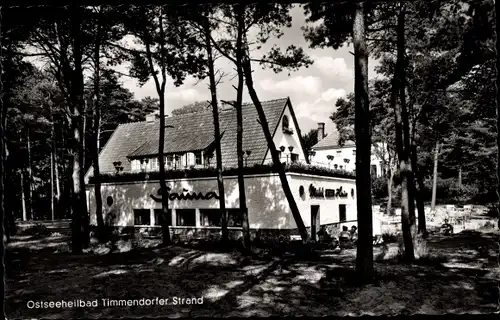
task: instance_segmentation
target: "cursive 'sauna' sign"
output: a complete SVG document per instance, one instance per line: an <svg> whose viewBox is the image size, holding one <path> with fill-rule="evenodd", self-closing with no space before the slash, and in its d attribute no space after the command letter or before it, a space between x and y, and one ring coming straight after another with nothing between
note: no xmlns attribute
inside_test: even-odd
<svg viewBox="0 0 500 320"><path fill-rule="evenodd" d="M171 193L171 188L167 187L167 190L166 195L170 201L179 200L179 201L184 200L208 200L214 198L219 200L219 196L214 192L208 192L204 194L200 192L198 193L195 192L189 193L185 188L183 193ZM162 202L162 190L160 187L157 192L157 195L151 195L152 199L158 202Z"/></svg>
<svg viewBox="0 0 500 320"><path fill-rule="evenodd" d="M348 192L344 191L342 187L340 187L336 189L325 189L320 187L318 188L315 187L311 184L309 187L309 194L311 198L346 198L348 197Z"/></svg>

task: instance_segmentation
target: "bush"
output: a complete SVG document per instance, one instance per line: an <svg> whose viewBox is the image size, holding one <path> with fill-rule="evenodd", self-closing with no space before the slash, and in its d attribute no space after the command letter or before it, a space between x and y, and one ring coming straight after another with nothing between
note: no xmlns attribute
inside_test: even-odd
<svg viewBox="0 0 500 320"><path fill-rule="evenodd" d="M382 236L383 242L386 243L396 243L398 241L398 237L397 234L393 233L383 233Z"/></svg>
<svg viewBox="0 0 500 320"><path fill-rule="evenodd" d="M387 179L384 177L380 177L375 179L372 181L372 195L374 199L383 199L388 197L387 187Z"/></svg>
<svg viewBox="0 0 500 320"><path fill-rule="evenodd" d="M344 170L332 169L321 167L297 163L292 163L284 166L285 172L290 172L316 175L323 176L354 179L356 174ZM123 182L138 181L159 180L159 172L124 172L126 173L114 174L102 174L100 175L102 183L109 182ZM208 177L216 177L217 172L215 168L193 168L189 169L169 170L165 173L170 179ZM255 174L275 173L276 171L273 165L269 164L270 165L257 165L244 168L244 174L248 175ZM237 175L237 168L230 167L224 169L223 174L225 176ZM94 177L90 177L89 184L94 183Z"/></svg>
<svg viewBox="0 0 500 320"><path fill-rule="evenodd" d="M478 186L473 184L462 184L461 188L458 187L458 178L450 178L444 179L438 177L436 194L437 198L437 202L441 204L461 204L461 205L474 202L477 202L478 197L480 194ZM430 179L424 181L425 189L423 193L424 201L430 201L432 197L432 185L433 181L431 177Z"/></svg>

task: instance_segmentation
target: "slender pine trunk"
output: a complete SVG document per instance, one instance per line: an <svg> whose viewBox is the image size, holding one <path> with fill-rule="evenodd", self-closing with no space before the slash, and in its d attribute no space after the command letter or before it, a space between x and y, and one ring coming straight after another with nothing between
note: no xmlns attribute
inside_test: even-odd
<svg viewBox="0 0 500 320"><path fill-rule="evenodd" d="M388 198L386 212L388 215L392 215L392 207L393 189L394 169L389 166L388 171L389 169L388 176L387 184Z"/></svg>
<svg viewBox="0 0 500 320"><path fill-rule="evenodd" d="M500 103L497 98L496 102L497 122L497 170L496 174L497 178L497 210L498 224L497 226L500 230ZM500 78L497 73L496 79L496 86L495 88L497 96L498 97L500 93ZM500 70L500 58L497 53L496 60L496 68L497 72ZM496 30L497 40L500 33L500 28L498 22L496 24ZM498 6L495 5L495 16L497 20L499 16L498 10Z"/></svg>
<svg viewBox="0 0 500 320"><path fill-rule="evenodd" d="M51 210L51 217L53 223L55 219L55 215L54 196L54 154L52 150L51 149L50 158L50 170L51 174L50 181L50 188Z"/></svg>
<svg viewBox="0 0 500 320"><path fill-rule="evenodd" d="M462 190L462 168L463 167L459 166L458 175L458 186L459 190Z"/></svg>
<svg viewBox="0 0 500 320"><path fill-rule="evenodd" d="M161 42L160 47L160 66L162 79L161 84L155 70L152 56L151 47L152 40L148 30L144 30L143 37L146 48L146 56L149 66L150 72L152 73L159 99L159 104L160 110L159 114L160 118L159 129L159 147L158 151L159 163L160 168L159 169L160 187L163 193L162 198L162 219L161 223L162 229L162 243L165 247L171 244L169 225L167 218L169 214L168 209L168 202L166 177L165 166L165 158L164 154L165 148L165 131L166 127L165 122L165 100L166 78L166 57L164 56L165 48L164 42ZM158 19L160 30L160 38L162 41L165 39L163 25L163 8L161 8ZM145 17L145 11L142 12Z"/></svg>
<svg viewBox="0 0 500 320"><path fill-rule="evenodd" d="M98 232L101 239L104 231L103 207L101 191L100 168L99 162L100 140L101 109L100 102L100 78L101 72L100 68L101 38L101 32L102 30L100 16L100 11L98 15L96 40L94 50L94 85L93 114L93 134L94 140L93 164L94 190L96 206L96 220L99 231Z"/></svg>
<svg viewBox="0 0 500 320"><path fill-rule="evenodd" d="M410 129L409 112L406 100L406 71L407 61L405 51L406 51L405 26L406 21L404 4L401 3L401 10L398 19L398 52L401 63L399 70L400 74L399 75L400 80L399 93L403 126L403 132L404 156L406 163L406 173L408 201L409 220L410 224L410 231L414 242L417 231L415 210L415 195L414 170L411 159L411 136Z"/></svg>
<svg viewBox="0 0 500 320"><path fill-rule="evenodd" d="M371 189L370 163L371 155L371 138L369 105L368 78L368 53L366 41L365 6L363 2L357 2L354 18L353 33L355 68L354 90L355 96L355 119L356 151L356 174L358 237L356 260L356 272L360 280L364 283L370 282L373 278L373 231Z"/></svg>
<svg viewBox="0 0 500 320"><path fill-rule="evenodd" d="M433 178L432 192L431 205L431 211L435 211L436 201L437 186L438 172L438 168L439 152L440 146L439 142L436 142L436 144L434 153L434 157Z"/></svg>
<svg viewBox="0 0 500 320"><path fill-rule="evenodd" d="M0 250L5 253L6 241L7 241L5 223L5 190L4 185L5 181L5 167L7 156L7 148L5 139L6 129L6 106L3 102L3 93L0 97L0 215L3 222L0 227L0 236L2 240L2 246ZM0 274L2 274L2 279L0 287L1 292L5 292L5 264L3 260L0 264ZM3 38L2 33L2 21L3 7L0 7L0 49L3 46L2 41ZM1 62L0 64L0 92L3 92L3 83L1 77L3 74L3 67ZM2 315L5 320L6 318L5 311L2 307Z"/></svg>
<svg viewBox="0 0 500 320"><path fill-rule="evenodd" d="M417 147L413 142L411 156L412 167L414 168L415 176L415 185L414 183L415 191L415 197L417 206L418 214L418 228L417 233L425 236L427 234L426 225L425 209L423 195L425 191L425 187L423 181L421 171L417 167Z"/></svg>
<svg viewBox="0 0 500 320"><path fill-rule="evenodd" d="M210 33L211 32L208 18L206 18L204 25L205 36L207 56L207 64L209 71L209 75L211 98L212 111L214 124L214 132L216 155L217 177L219 196L219 204L222 220L221 218L222 240L223 244L227 244L229 238L228 235L227 213L225 205L225 196L224 183L222 173L223 169L222 164L221 139L217 95L217 85L215 77L214 62L212 53L212 49Z"/></svg>
<svg viewBox="0 0 500 320"><path fill-rule="evenodd" d="M71 111L71 125L73 141L72 167L72 180L73 184L72 197L73 220L72 237L72 252L77 254L81 253L83 248L87 247L89 243L88 217L84 177L84 130L83 130L85 114L84 96L83 91L84 87L82 63L83 56L81 39L82 35L81 33L82 21L81 11L79 7L71 7L70 12L72 23L71 33L73 38L72 49L74 64L71 80L71 101L70 105Z"/></svg>
<svg viewBox="0 0 500 320"><path fill-rule="evenodd" d="M244 245L245 251L248 253L251 249L251 241L249 225L248 209L246 203L246 194L244 176L244 162L243 155L244 153L242 145L243 135L243 123L242 108L243 100L244 78L244 71L242 67L243 59L243 35L245 26L244 21L244 12L245 8L242 4L237 7L238 21L238 30L236 48L236 65L238 77L237 97L235 106L237 119L237 155L238 177L239 199L240 209L242 216L242 226Z"/></svg>
<svg viewBox="0 0 500 320"><path fill-rule="evenodd" d="M29 125L27 128L27 146L28 162L28 166L27 170L28 174L28 196L29 194L28 201L28 210L29 218L30 220L34 220L33 204L33 196L32 181L33 183L32 176L31 145L30 132Z"/></svg>
<svg viewBox="0 0 500 320"><path fill-rule="evenodd" d="M25 181L23 171L23 169L21 169L20 172L20 180L21 196L22 214L22 219L23 221L27 221L27 216L26 203L24 185Z"/></svg>
<svg viewBox="0 0 500 320"><path fill-rule="evenodd" d="M253 103L256 108L259 117L259 121L264 133L267 143L269 151L272 157L274 168L278 173L282 187L290 208L290 210L295 221L303 242L307 243L309 239L308 233L288 182L284 167L281 163L271 132L270 132L268 123L261 103L254 88L251 65L248 49L246 43L244 43L244 51L242 55L242 68L244 72L245 80L248 91Z"/></svg>
<svg viewBox="0 0 500 320"><path fill-rule="evenodd" d="M53 174L56 193L55 192L54 203L56 216L60 216L60 195L61 191L60 188L59 171L58 167L59 165L57 152L56 143L55 126L54 119L52 119L51 134L51 141L52 141L51 145L51 149L53 160L53 168L54 172Z"/></svg>
<svg viewBox="0 0 500 320"><path fill-rule="evenodd" d="M412 232L412 217L410 212L411 200L408 189L412 188L409 179L410 175L407 171L411 171L408 156L408 151L404 149L406 145L405 132L405 124L404 117L405 113L403 109L404 105L404 101L397 102L398 95L402 82L401 76L404 72L404 12L401 3L400 13L398 14L397 41L397 54L396 67L392 85L391 100L391 104L395 111L396 146L398 157L398 169L401 180L401 213L402 229L404 245L405 250L404 255L405 260L410 263L414 261L414 248Z"/></svg>

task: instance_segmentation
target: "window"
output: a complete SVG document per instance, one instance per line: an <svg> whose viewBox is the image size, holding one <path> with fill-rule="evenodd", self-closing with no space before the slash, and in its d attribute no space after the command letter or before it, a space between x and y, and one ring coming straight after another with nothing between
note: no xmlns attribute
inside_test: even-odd
<svg viewBox="0 0 500 320"><path fill-rule="evenodd" d="M240 209L227 209L228 215L228 227L242 227L243 217L242 213L241 213Z"/></svg>
<svg viewBox="0 0 500 320"><path fill-rule="evenodd" d="M149 159L141 159L139 160L140 162L140 170L142 171L146 171L149 163Z"/></svg>
<svg viewBox="0 0 500 320"><path fill-rule="evenodd" d="M197 165L201 165L202 163L202 156L201 152L196 152L194 153L195 157L195 164Z"/></svg>
<svg viewBox="0 0 500 320"><path fill-rule="evenodd" d="M345 222L346 220L346 205L344 204L340 204L339 207L339 221L341 222Z"/></svg>
<svg viewBox="0 0 500 320"><path fill-rule="evenodd" d="M334 164L334 168L337 169L338 169L338 165L336 164Z"/></svg>
<svg viewBox="0 0 500 320"><path fill-rule="evenodd" d="M195 209L177 209L176 212L176 216L177 226L196 226L196 218Z"/></svg>
<svg viewBox="0 0 500 320"><path fill-rule="evenodd" d="M170 168L173 167L173 155L167 155L166 157L165 166L166 168Z"/></svg>
<svg viewBox="0 0 500 320"><path fill-rule="evenodd" d="M222 223L222 215L220 210L218 209L200 209L200 225L206 227L210 226L217 227L221 227Z"/></svg>
<svg viewBox="0 0 500 320"><path fill-rule="evenodd" d="M132 160L131 163L131 170L134 171L139 171L140 169L140 164L139 160Z"/></svg>
<svg viewBox="0 0 500 320"><path fill-rule="evenodd" d="M204 164L206 167L210 167L211 162L217 163L216 162L214 158L214 154L213 151L211 151L204 154Z"/></svg>
<svg viewBox="0 0 500 320"><path fill-rule="evenodd" d="M299 155L297 154L292 153L291 156L291 162L297 162L299 157Z"/></svg>
<svg viewBox="0 0 500 320"><path fill-rule="evenodd" d="M148 209L134 209L134 225L150 225L150 210Z"/></svg>
<svg viewBox="0 0 500 320"><path fill-rule="evenodd" d="M341 154L341 150L339 150L335 152L338 154Z"/></svg>
<svg viewBox="0 0 500 320"><path fill-rule="evenodd" d="M282 127L284 131L285 131L289 129L289 120L287 116L285 115L283 116Z"/></svg>
<svg viewBox="0 0 500 320"><path fill-rule="evenodd" d="M343 167L344 166L340 165L340 169L343 169Z"/></svg>
<svg viewBox="0 0 500 320"><path fill-rule="evenodd" d="M353 155L356 155L356 150L354 148L353 153Z"/></svg>
<svg viewBox="0 0 500 320"><path fill-rule="evenodd" d="M151 158L150 161L150 171L158 171L159 169L159 165L158 158Z"/></svg>
<svg viewBox="0 0 500 320"><path fill-rule="evenodd" d="M162 209L154 209L155 223L155 225L161 225L162 217ZM172 213L171 209L168 209L167 220L168 226L172 226L171 219L172 221L171 217Z"/></svg>
<svg viewBox="0 0 500 320"><path fill-rule="evenodd" d="M375 165L371 165L371 176L373 177L377 177L377 166Z"/></svg>

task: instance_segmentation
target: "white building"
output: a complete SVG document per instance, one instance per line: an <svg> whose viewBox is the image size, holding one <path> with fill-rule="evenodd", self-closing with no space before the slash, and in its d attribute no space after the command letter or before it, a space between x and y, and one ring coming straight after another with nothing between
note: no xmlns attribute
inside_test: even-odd
<svg viewBox="0 0 500 320"><path fill-rule="evenodd" d="M345 170L350 172L354 172L356 168L356 147L355 142L349 140L342 144L339 144L339 136L337 130L325 136L324 129L325 123L318 123L318 143L312 147L312 153L310 156L310 160L312 164L333 169ZM384 174L383 152L385 146L382 144L375 144L372 146L371 163L371 170L372 176L379 177Z"/></svg>
<svg viewBox="0 0 500 320"><path fill-rule="evenodd" d="M107 210L106 199L111 196L118 214L116 226L123 228L153 229L160 230L161 196L169 196L169 224L173 234L202 235L220 232L221 214L219 210L219 192L214 170L209 168L215 166L213 123L211 111L165 118L167 125L165 143L166 167L167 171L167 192L159 191L158 168L158 121L150 116L146 121L119 125L99 155L99 162L102 174L101 194L104 206L103 211ZM290 100L286 98L262 103L274 141L283 162L299 164L287 169L286 175L303 221L313 235L320 225L328 225L337 230L344 224L356 225L356 186L353 178L326 170L314 175L307 173L310 168L304 152L301 134ZM271 158L255 107L246 103L243 107L243 146L245 162L248 171L245 175L245 186L250 227L252 233L291 234L297 233L296 226L278 176L269 165ZM238 183L234 168L237 164L236 149L236 111L232 108L220 112L222 161L226 171L224 178L225 203L229 219L229 225L233 235L240 234L242 217L239 207ZM87 199L92 225L96 225L94 187L91 180L87 190ZM93 174L90 169L87 178Z"/></svg>

